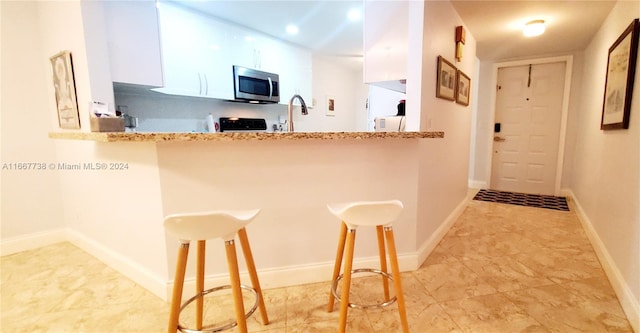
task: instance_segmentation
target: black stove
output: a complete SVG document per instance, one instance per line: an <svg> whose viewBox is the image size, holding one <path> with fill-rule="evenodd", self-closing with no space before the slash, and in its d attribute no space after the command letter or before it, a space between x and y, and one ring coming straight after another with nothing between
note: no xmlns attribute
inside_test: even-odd
<svg viewBox="0 0 640 333"><path fill-rule="evenodd" d="M220 132L262 132L266 131L267 127L265 119L255 118L248 118L226 117L220 117L219 120L220 128Z"/></svg>

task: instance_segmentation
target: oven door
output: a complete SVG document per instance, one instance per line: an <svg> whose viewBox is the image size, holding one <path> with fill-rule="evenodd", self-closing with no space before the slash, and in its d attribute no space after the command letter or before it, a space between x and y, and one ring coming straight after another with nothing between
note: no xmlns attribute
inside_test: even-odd
<svg viewBox="0 0 640 333"><path fill-rule="evenodd" d="M233 66L234 78L234 85L235 99L244 101L262 103L279 103L279 76L275 74L247 68L239 66Z"/></svg>

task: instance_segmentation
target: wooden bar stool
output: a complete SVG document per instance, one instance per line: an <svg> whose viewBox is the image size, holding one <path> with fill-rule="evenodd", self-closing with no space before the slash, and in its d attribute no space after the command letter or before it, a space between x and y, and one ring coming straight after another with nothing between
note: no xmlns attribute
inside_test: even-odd
<svg viewBox="0 0 640 333"><path fill-rule="evenodd" d="M391 224L399 215L403 208L402 202L395 200L388 201L369 201L332 204L327 205L329 211L342 220L341 230L332 279L332 286L329 298L328 312L332 312L336 300L340 302L339 332L344 333L346 329L347 317L347 311L349 307L356 308L385 307L397 301L403 332L408 333L409 329L407 318L393 231ZM354 270L352 268L356 230L358 226L375 226L377 230L378 248L380 259L380 270L366 268ZM349 302L349 295L352 273L371 272L382 276L385 300L381 303L370 305L362 305ZM396 297L390 299L388 281L393 280ZM387 272L387 260L385 250L385 237L392 273ZM336 294L339 280L343 280L341 295ZM344 260L344 272L340 276L340 272L346 246L346 256Z"/></svg>
<svg viewBox="0 0 640 333"><path fill-rule="evenodd" d="M263 297L245 227L260 211L260 209L239 211L217 211L169 215L164 218L164 227L167 232L178 237L180 243L176 267L168 328L168 333L174 333L178 330L185 332L217 332L238 326L239 332L247 333L246 319L254 313L256 308L260 309L263 325L269 323ZM206 240L220 238L224 240L231 285L204 290L204 276L205 248ZM236 321L228 325L216 327L202 327L204 295L222 289L231 289L233 295ZM196 289L196 295L181 305L183 289L189 246L192 240L197 240ZM252 284L252 287L241 285L234 238L238 234ZM196 329L186 328L179 323L180 312L195 299L196 303ZM256 301L251 310L245 314L242 292L242 288L250 291L256 296Z"/></svg>

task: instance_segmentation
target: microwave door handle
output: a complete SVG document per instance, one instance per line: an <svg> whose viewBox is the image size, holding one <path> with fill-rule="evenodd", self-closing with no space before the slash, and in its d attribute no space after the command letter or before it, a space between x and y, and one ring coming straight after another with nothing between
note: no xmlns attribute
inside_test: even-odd
<svg viewBox="0 0 640 333"><path fill-rule="evenodd" d="M271 99L273 94L273 83L270 77L268 77L270 91L269 94L269 99Z"/></svg>

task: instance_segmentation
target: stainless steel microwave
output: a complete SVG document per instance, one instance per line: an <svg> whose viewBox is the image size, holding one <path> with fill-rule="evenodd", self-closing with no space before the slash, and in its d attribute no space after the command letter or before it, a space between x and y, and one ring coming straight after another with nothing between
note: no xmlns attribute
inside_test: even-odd
<svg viewBox="0 0 640 333"><path fill-rule="evenodd" d="M243 101L255 103L277 103L280 101L279 82L279 75L234 65L233 67L234 81L234 97L236 101Z"/></svg>

